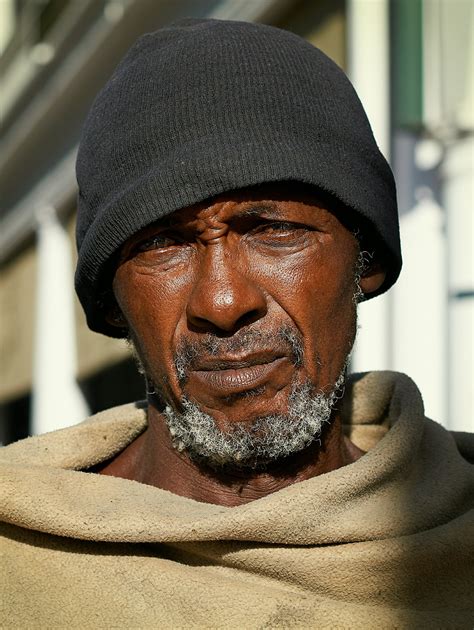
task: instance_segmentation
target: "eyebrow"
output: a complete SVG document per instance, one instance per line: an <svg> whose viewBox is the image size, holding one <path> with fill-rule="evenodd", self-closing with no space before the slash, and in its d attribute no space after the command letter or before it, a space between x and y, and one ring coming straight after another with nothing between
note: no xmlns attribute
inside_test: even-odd
<svg viewBox="0 0 474 630"><path fill-rule="evenodd" d="M277 204L271 201L264 201L260 202L256 201L249 206L237 212L232 216L232 220L245 218L256 217L266 214L270 214L277 218L282 216L282 213ZM170 214L161 218L152 225L158 229L180 227L184 222L173 220L174 213Z"/></svg>
<svg viewBox="0 0 474 630"><path fill-rule="evenodd" d="M172 213L163 217L162 217L156 221L153 225L159 228L166 227L173 227L173 226L177 225L177 221L173 221L173 214L175 213Z"/></svg>
<svg viewBox="0 0 474 630"><path fill-rule="evenodd" d="M248 217L261 216L262 214L269 213L277 217L281 217L282 213L280 209L276 203L267 201L265 202L256 202L252 205L248 207L243 209L235 214L233 218L244 218Z"/></svg>

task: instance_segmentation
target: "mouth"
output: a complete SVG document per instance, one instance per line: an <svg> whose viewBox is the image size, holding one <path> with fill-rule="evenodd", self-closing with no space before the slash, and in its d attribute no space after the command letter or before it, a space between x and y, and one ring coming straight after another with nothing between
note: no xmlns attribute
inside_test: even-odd
<svg viewBox="0 0 474 630"><path fill-rule="evenodd" d="M197 361L194 367L194 371L221 371L236 370L269 364L283 357L283 354L278 354L274 352L264 352L253 353L249 355L241 356L210 357L206 358L202 358Z"/></svg>
<svg viewBox="0 0 474 630"><path fill-rule="evenodd" d="M191 373L191 378L196 379L198 383L206 388L209 392L219 396L228 396L259 388L272 378L283 365L288 362L288 357L267 353L260 353L241 358L214 357L202 360L194 368Z"/></svg>

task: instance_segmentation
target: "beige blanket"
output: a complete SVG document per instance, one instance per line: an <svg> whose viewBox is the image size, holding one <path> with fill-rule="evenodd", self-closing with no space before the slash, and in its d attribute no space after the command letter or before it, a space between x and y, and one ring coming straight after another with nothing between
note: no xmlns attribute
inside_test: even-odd
<svg viewBox="0 0 474 630"><path fill-rule="evenodd" d="M343 410L347 431L357 445L370 451L354 464L297 484L246 505L230 508L196 502L137 482L80 472L120 451L146 427L146 412L138 406L129 405L109 410L71 428L20 442L0 450L1 493L0 502L2 569L0 628L470 628L474 627L474 466L474 440L466 434L453 435L424 417L421 397L415 385L404 375L382 372L355 378L344 399Z"/></svg>

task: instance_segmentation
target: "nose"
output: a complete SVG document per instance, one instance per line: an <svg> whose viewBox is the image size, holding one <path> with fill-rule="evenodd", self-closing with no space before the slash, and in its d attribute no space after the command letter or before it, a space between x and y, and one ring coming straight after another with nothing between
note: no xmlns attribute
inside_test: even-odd
<svg viewBox="0 0 474 630"><path fill-rule="evenodd" d="M263 317L267 311L267 300L264 292L246 273L243 265L226 251L224 245L215 243L207 246L200 261L198 274L188 301L186 311L188 322L191 326L201 331L210 332L232 333L244 326Z"/></svg>

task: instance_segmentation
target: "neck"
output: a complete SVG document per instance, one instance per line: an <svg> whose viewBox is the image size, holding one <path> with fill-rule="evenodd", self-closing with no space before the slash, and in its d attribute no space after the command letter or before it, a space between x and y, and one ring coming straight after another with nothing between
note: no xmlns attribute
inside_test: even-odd
<svg viewBox="0 0 474 630"><path fill-rule="evenodd" d="M148 427L137 439L102 469L99 473L130 479L166 490L175 494L203 502L226 506L237 506L265 496L293 484L335 470L356 460L364 453L343 436L341 419L337 413L332 414L331 422L325 425L320 439L299 453L268 466L263 471L245 470L213 470L193 461L185 452L179 452L173 447L164 417L154 405L150 404L148 410Z"/></svg>

